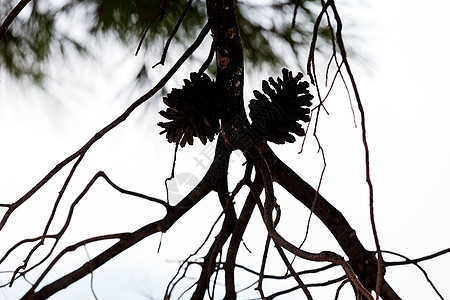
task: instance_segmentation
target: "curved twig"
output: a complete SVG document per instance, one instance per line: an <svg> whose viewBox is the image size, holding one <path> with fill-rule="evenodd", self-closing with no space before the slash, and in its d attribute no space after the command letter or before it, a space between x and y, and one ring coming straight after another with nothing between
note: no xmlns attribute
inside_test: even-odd
<svg viewBox="0 0 450 300"><path fill-rule="evenodd" d="M174 283L174 282L184 265L188 263L190 258L198 254L198 253L203 247L209 239L215 227L224 214L224 212L222 211L210 228L210 229L207 235L201 245L197 248L195 252L189 255L180 265L176 273L172 278L167 285L165 293L164 299L169 299L173 289L178 281ZM185 277L185 273L179 278L181 279ZM186 266L186 271L188 267L189 266Z"/></svg>
<svg viewBox="0 0 450 300"><path fill-rule="evenodd" d="M149 22L144 30L142 34L135 53L135 56L137 56L142 45L145 37L148 31L153 23L156 19L159 19L159 21L162 21L164 17L166 9L167 1L169 0L161 0L160 7L160 8L158 12Z"/></svg>
<svg viewBox="0 0 450 300"><path fill-rule="evenodd" d="M345 47L342 36L342 22L336 7L334 0L329 0L337 24L336 33L336 39L341 55L342 59L351 82L353 91L356 99L361 119L361 132L364 149L365 157L366 180L369 190L369 199L370 219L374 241L376 246L377 260L377 279L375 291L376 293L376 299L379 299L385 268L375 222L374 211L374 191L370 173L370 157L366 131L365 114L357 85L348 61Z"/></svg>
<svg viewBox="0 0 450 300"><path fill-rule="evenodd" d="M44 278L49 272L56 264L66 253L74 251L80 247L85 245L89 243L106 240L115 239L122 239L129 234L126 233L115 233L117 234L112 234L100 236L95 237L83 240L72 245L67 247L59 253L41 274L29 291L32 291L41 283ZM88 270L88 273L92 273L94 269L91 264L91 260L83 266ZM28 292L22 299L27 299Z"/></svg>
<svg viewBox="0 0 450 300"><path fill-rule="evenodd" d="M418 263L418 262L426 260L438 256L438 255L430 255L426 257L421 258L412 260L407 257L404 255L395 252L384 250L381 252L395 255L401 257L406 260L403 262L392 262L390 263L386 262L386 266L402 265L411 264L415 265L423 274L425 277L427 281L441 300L444 300L443 296L442 296L433 283L429 277L427 273ZM440 255L444 254L442 252L447 251L447 253L450 249L445 249L447 250L439 251L442 253Z"/></svg>
<svg viewBox="0 0 450 300"><path fill-rule="evenodd" d="M169 46L170 46L171 42L173 38L177 32L187 13L193 1L194 0L189 0L184 9L176 24L167 41L166 42L160 61L153 66L153 68L160 64L164 65Z"/></svg>
<svg viewBox="0 0 450 300"><path fill-rule="evenodd" d="M168 182L173 179L174 179L175 174L175 168L176 164L177 154L179 147L179 141L177 141L175 147L174 151L173 160L172 166L171 173L170 177L166 178L165 180L166 198L167 204L169 204L169 193Z"/></svg>
<svg viewBox="0 0 450 300"><path fill-rule="evenodd" d="M349 283L349 280L347 279L345 280L343 280L338 287L336 291L335 297L334 300L338 300L341 289L345 286L345 284Z"/></svg>
<svg viewBox="0 0 450 300"><path fill-rule="evenodd" d="M341 266L354 286L368 299L373 300L373 298L370 293L361 283L351 267L343 257L331 251L323 251L319 253L312 253L300 249L283 238L276 230L273 225L273 221L272 212L276 205L273 188L273 181L269 167L263 156L254 148L249 151L249 153L253 161L263 175L263 179L266 199L264 205L264 222L269 234L275 243L292 253L301 257L302 258L313 261L327 261L335 263Z"/></svg>
<svg viewBox="0 0 450 300"><path fill-rule="evenodd" d="M5 260L8 256L10 254L21 245L26 243L40 240L27 255L22 265L16 268L10 282L10 287L17 278L16 275L19 273L22 277L26 274L45 262L51 255L55 249L61 238L69 227L76 206L87 193L94 184L98 178L102 177L109 184L115 189L122 193L145 199L162 205L167 209L170 207L164 201L135 192L126 190L117 186L102 170L101 172L96 173L83 190L76 198L70 207L65 222L58 233L50 235L46 234L35 238L26 239L19 242L9 249L0 261L0 263ZM27 269L26 268L29 261L36 250L43 245L43 241L50 238L56 240L48 252L38 263ZM21 268L25 271L20 272Z"/></svg>
<svg viewBox="0 0 450 300"><path fill-rule="evenodd" d="M89 265L86 264L42 288L41 290L35 292L36 285L26 293L23 299L45 299L80 279L110 260L120 253L124 251L139 242L143 239L157 232L165 232L183 215L194 206L214 188L216 187L220 176L219 172L224 169L221 164L224 162L217 158L212 164L205 175L197 186L179 203L175 206L170 206L166 215L163 219L151 223L131 233L125 233L120 237L118 242L107 249L98 255L90 261ZM223 147L219 147L221 143L216 150L216 155L220 157Z"/></svg>
<svg viewBox="0 0 450 300"><path fill-rule="evenodd" d="M18 200L10 205L4 215L0 223L0 230L3 228L12 213L21 205L26 201L37 191L43 186L56 174L64 167L73 160L87 152L91 146L114 128L126 120L133 111L149 99L161 89L180 67L192 54L200 45L210 30L210 25L208 21L195 41L183 54L170 70L166 74L153 88L130 105L121 115L101 130L96 133L93 137L78 150L76 152L69 156L58 164L33 187L23 196Z"/></svg>
<svg viewBox="0 0 450 300"><path fill-rule="evenodd" d="M17 17L24 8L31 0L21 0L8 15L3 22L0 27L0 41L4 38L7 30L16 17Z"/></svg>

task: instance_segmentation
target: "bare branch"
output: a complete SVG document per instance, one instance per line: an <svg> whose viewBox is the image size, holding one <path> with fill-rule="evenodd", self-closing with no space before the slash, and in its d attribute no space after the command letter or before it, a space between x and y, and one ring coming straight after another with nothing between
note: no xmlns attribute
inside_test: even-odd
<svg viewBox="0 0 450 300"><path fill-rule="evenodd" d="M197 248L195 252L189 255L180 265L176 273L169 283L167 285L165 294L164 299L169 299L173 289L179 280L183 279L185 276L185 272L186 272L188 267L185 268L185 271L180 278L177 282L173 283L176 278L185 264L188 264L190 259L194 256L198 254L198 253L204 246L209 239L212 233L212 232L219 221L224 214L224 212L222 211L210 228L210 229L207 235L201 245Z"/></svg>
<svg viewBox="0 0 450 300"><path fill-rule="evenodd" d="M300 275L311 274L315 274L329 269L338 266L338 265L331 263L332 264L327 264L326 266L313 269L305 270L296 272L300 277ZM289 274L285 275L272 275L264 274L264 278L267 279L273 279L280 280L292 277L292 274L287 273ZM256 271L242 265L236 264L236 268L239 268L244 270L254 275L259 276L259 272Z"/></svg>
<svg viewBox="0 0 450 300"><path fill-rule="evenodd" d="M406 260L403 262L398 262L386 263L386 266L403 265L408 264L412 264L416 266L423 274L428 282L435 292L440 298L440 299L444 300L443 296L442 296L433 283L429 277L427 273L418 263L419 261L423 261L432 258L436 257L445 253L450 252L450 249L446 249L444 250L439 252L437 252L441 254L436 255L437 253L426 257L421 258L417 259L411 260L407 257L401 254L397 253L391 251L383 250L384 253L386 253L398 256L403 258Z"/></svg>
<svg viewBox="0 0 450 300"><path fill-rule="evenodd" d="M59 193L54 205L46 226L42 235L42 239L41 242L43 245L46 236L48 232L49 228L52 223L52 222L57 210L57 208L67 187L75 172L77 168L81 162L84 156L84 153L81 153L69 173Z"/></svg>
<svg viewBox="0 0 450 300"><path fill-rule="evenodd" d="M115 184L103 171L99 171L101 172L98 172L98 176L104 178L107 183L112 187L121 193L144 199L162 205L167 209L168 209L170 205L169 205L165 202L159 199L145 195L141 193L136 192L124 189Z"/></svg>
<svg viewBox="0 0 450 300"><path fill-rule="evenodd" d="M355 231L349 224L345 218L338 210L319 194L314 213L334 236L341 247L349 258L349 263L359 275L361 281L370 289L374 289L376 278L371 277L376 273L376 259L372 253L366 250L358 238ZM278 158L268 146L264 146L264 156L269 165L274 180L300 201L306 206L311 209L317 191L302 179ZM401 299L390 286L387 282L383 280L381 292L381 296L387 299Z"/></svg>
<svg viewBox="0 0 450 300"><path fill-rule="evenodd" d="M9 249L0 261L1 264L13 251L23 244L40 240L40 242L35 245L24 260L24 262L21 266L17 267L12 277L10 284L11 286L16 278L16 274L24 275L42 264L48 259L55 249L57 245L69 226L76 206L88 192L98 178L102 177L114 188L122 193L128 194L161 204L168 209L168 205L164 201L138 193L125 190L119 187L111 181L111 180L104 172L100 171L91 179L81 193L77 197L71 205L65 222L57 234L48 235L47 233L39 237L22 240ZM26 269L29 261L37 249L44 244L45 239L49 239L50 238L56 240L52 247L44 258L30 268ZM25 271L20 272L21 268Z"/></svg>
<svg viewBox="0 0 450 300"><path fill-rule="evenodd" d="M145 37L148 31L153 23L156 19L159 19L159 21L162 21L164 17L166 10L167 0L161 0L160 7L159 11L158 12L149 22L143 32L141 36L141 38L138 44L138 46L135 53L135 56L137 56L141 47Z"/></svg>
<svg viewBox="0 0 450 300"><path fill-rule="evenodd" d="M94 278L92 265L90 265L91 269L90 272L91 276L90 281L90 285L91 291L95 299L98 300L98 299L94 290L93 284ZM83 245L89 262L91 261L89 253L87 249L86 245Z"/></svg>
<svg viewBox="0 0 450 300"><path fill-rule="evenodd" d="M351 267L344 259L343 257L333 252L327 251L323 251L319 253L313 253L302 250L298 248L286 240L278 233L274 227L274 224L272 216L272 212L276 205L273 188L273 181L269 167L263 156L255 149L251 149L250 156L262 174L264 183L265 195L266 197L264 205L264 222L270 236L274 241L277 244L292 253L308 260L315 261L329 261L341 265L353 285L368 299L373 299L370 293L361 283Z"/></svg>
<svg viewBox="0 0 450 300"><path fill-rule="evenodd" d="M362 140L365 152L366 181L369 189L369 198L370 218L374 240L376 246L377 258L377 279L375 293L376 291L376 299L378 299L380 295L381 287L385 270L380 244L375 223L374 210L374 192L370 172L370 161L369 148L367 140L365 118L365 114L357 85L349 64L342 36L342 22L336 7L334 0L330 0L330 5L333 11L336 22L337 23L336 36L337 43L348 75L350 79L357 103L361 119Z"/></svg>
<svg viewBox="0 0 450 300"><path fill-rule="evenodd" d="M2 219L0 222L0 230L4 227L9 217L13 212L15 210L26 201L64 167L73 160L85 154L89 150L91 146L114 128L126 120L133 111L149 99L161 89L180 67L192 54L200 45L210 29L210 25L208 22L199 34L199 35L192 45L184 52L180 58L159 82L148 92L138 99L132 104L118 117L112 122L94 135L89 141L78 150L58 164L28 192L18 200L9 206Z"/></svg>
<svg viewBox="0 0 450 300"><path fill-rule="evenodd" d="M207 58L199 69L199 70L197 73L197 78L203 74L211 64L214 57L215 52L216 48L215 49L215 44L214 39L211 43L210 51Z"/></svg>
<svg viewBox="0 0 450 300"><path fill-rule="evenodd" d="M0 41L4 38L7 30L11 24L14 20L31 0L21 0L8 15L3 22L0 27Z"/></svg>
<svg viewBox="0 0 450 300"><path fill-rule="evenodd" d="M427 260L435 258L445 254L450 253L450 248L448 248L437 252L433 254L418 258L414 259L408 259L405 257L403 258L407 259L405 261L395 262L386 262L386 266L406 265L407 264L416 263ZM401 256L401 255L396 253L385 250L383 250L383 252Z"/></svg>
<svg viewBox="0 0 450 300"><path fill-rule="evenodd" d="M336 291L335 297L334 300L338 300L341 289L345 286L344 285L350 282L348 279L345 279L345 281L344 279L338 287Z"/></svg>
<svg viewBox="0 0 450 300"><path fill-rule="evenodd" d="M117 255L139 242L143 239L157 232L164 232L170 228L180 217L195 205L214 188L218 185L218 178L224 175L220 172L225 172L224 165L224 161L220 159L216 159L212 164L200 183L182 200L175 206L170 206L166 215L163 219L149 224L139 229L132 233L127 233L120 237L119 241L101 253L91 260L90 265L86 264L44 287L37 292L34 291L35 287L29 290L23 299L38 299L47 298L60 290L65 288L69 285L85 276L91 272L99 267ZM219 139L216 149L216 157L222 157L223 151L228 149Z"/></svg>
<svg viewBox="0 0 450 300"><path fill-rule="evenodd" d="M117 233L113 234L106 235L98 236L84 240L67 247L58 254L54 259L41 274L27 294L22 299L34 299L28 297L32 296L36 296L39 300L38 294L33 293L37 286L41 283L43 279L48 273L56 264L66 253L74 251L80 247L85 245L89 243L106 240L115 239L119 239L121 240L129 234L125 233ZM86 272L91 273L95 268L93 264L91 265L92 260L82 266L88 271ZM41 291L45 290L45 287L41 290Z"/></svg>
<svg viewBox="0 0 450 300"><path fill-rule="evenodd" d="M256 174L255 182L249 186L251 190L248 195L245 202L238 220L234 229L232 235L228 248L226 260L224 264L226 293L225 299L236 299L235 282L234 271L236 267L236 259L240 244L243 236L253 212L255 204L255 202L252 197L252 193L260 194L262 190L262 182L260 176ZM246 173L251 174L252 165L248 162L247 163ZM245 174L243 178L246 178Z"/></svg>
<svg viewBox="0 0 450 300"><path fill-rule="evenodd" d="M189 0L184 9L176 24L167 41L166 42L161 58L161 60L153 66L153 68L160 64L164 65L169 46L170 46L171 42L171 41L177 32L187 13L193 1L194 0Z"/></svg>
<svg viewBox="0 0 450 300"><path fill-rule="evenodd" d="M166 178L165 180L166 196L167 204L169 204L169 195L168 182L173 179L174 179L174 174L175 170L177 153L179 148L179 141L177 141L175 147L173 161L171 173L170 177Z"/></svg>

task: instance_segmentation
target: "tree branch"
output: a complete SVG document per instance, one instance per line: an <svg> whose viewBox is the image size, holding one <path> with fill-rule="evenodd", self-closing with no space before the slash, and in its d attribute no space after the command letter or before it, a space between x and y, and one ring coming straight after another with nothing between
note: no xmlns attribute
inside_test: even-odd
<svg viewBox="0 0 450 300"><path fill-rule="evenodd" d="M376 259L372 252L366 250L358 238L355 231L350 225L342 214L331 204L319 194L314 210L314 213L328 229L333 235L343 250L349 258L349 263L363 284L368 290L375 290L376 281L377 265ZM273 177L273 180L279 184L307 207L311 209L317 191L302 179L276 156L270 148L266 145L263 151L264 157L268 164ZM383 299L401 299L392 289L387 282L383 280L381 291L381 295Z"/></svg>
<svg viewBox="0 0 450 300"><path fill-rule="evenodd" d="M31 0L21 0L8 15L5 19L0 27L0 42L5 36L6 32L10 25L14 20Z"/></svg>
<svg viewBox="0 0 450 300"><path fill-rule="evenodd" d="M4 215L0 223L0 230L3 228L13 211L25 202L37 191L43 186L56 174L64 167L73 160L85 154L91 146L114 128L126 120L133 111L149 99L161 89L176 72L180 67L192 54L200 45L210 30L210 25L208 22L199 34L199 35L192 45L188 48L174 65L160 81L149 91L138 99L132 104L118 117L108 125L98 132L84 145L81 148L58 164L28 192L18 200L10 205Z"/></svg>
<svg viewBox="0 0 450 300"><path fill-rule="evenodd" d="M279 234L274 227L273 215L272 217L273 209L277 206L275 199L273 188L273 180L269 166L263 156L255 146L247 152L259 170L262 174L263 178L265 194L264 213L264 220L268 233L275 243L292 253L301 257L302 258L313 261L329 261L341 265L347 275L348 278L361 294L368 299L372 300L373 298L370 293L362 284L349 264L339 255L330 251L322 251L319 253L313 253L302 250L292 244Z"/></svg>
<svg viewBox="0 0 450 300"><path fill-rule="evenodd" d="M228 149L219 138L216 150L216 155L214 160L204 177L199 183L178 205L169 207L166 216L160 220L149 224L139 229L132 233L123 234L118 242L91 260L89 264L85 264L77 269L44 287L36 293L32 287L22 299L46 299L57 292L89 274L91 271L96 269L114 257L137 243L143 239L157 232L165 232L183 215L195 205L212 190L217 187L218 180L226 171L222 157L224 151L228 151Z"/></svg>

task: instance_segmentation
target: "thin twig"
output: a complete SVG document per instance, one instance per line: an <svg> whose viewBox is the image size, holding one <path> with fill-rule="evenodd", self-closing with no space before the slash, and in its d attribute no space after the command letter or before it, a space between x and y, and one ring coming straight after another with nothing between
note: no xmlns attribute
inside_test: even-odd
<svg viewBox="0 0 450 300"><path fill-rule="evenodd" d="M296 23L296 19L299 5L300 4L300 0L296 0L294 11L293 17L291 25L292 28L295 28Z"/></svg>
<svg viewBox="0 0 450 300"><path fill-rule="evenodd" d="M160 61L153 66L153 68L160 64L164 65L168 50L169 47L173 38L177 32L187 13L193 1L194 0L189 0L184 9L176 24L167 41L166 42Z"/></svg>
<svg viewBox="0 0 450 300"><path fill-rule="evenodd" d="M366 180L369 190L369 199L370 219L377 255L377 274L376 287L375 291L377 300L379 299L384 272L384 264L376 227L374 213L374 191L370 173L370 161L369 148L367 140L365 117L365 114L357 85L349 64L342 36L342 22L336 7L334 0L329 0L330 4L333 11L337 26L336 31L336 38L346 70L352 84L353 91L356 99L361 119L361 128L362 140L364 148L365 158Z"/></svg>
<svg viewBox="0 0 450 300"><path fill-rule="evenodd" d="M212 285L213 283L212 291L210 295L210 288L208 284L208 293L210 297L211 300L215 299L214 298L215 290L220 269L220 263L221 265L223 251L221 250L219 253L218 263L216 264L215 269L215 274L214 279Z"/></svg>
<svg viewBox="0 0 450 300"><path fill-rule="evenodd" d="M303 290L308 300L312 300L312 297L307 287L300 278L293 268L291 263L289 261L280 245L275 242L275 246L278 252L289 272L294 278L297 282L299 287ZM276 218L273 224L273 228L275 228L279 222L281 218L281 212L280 208L277 204L275 208L276 210ZM264 209L258 196L256 199L254 194L254 200L260 211L262 217L264 218ZM263 264L265 265L265 260L267 256L267 251L271 238L270 234L268 234L266 241ZM262 290L263 268L262 266L259 278L258 289L263 297Z"/></svg>
<svg viewBox="0 0 450 300"><path fill-rule="evenodd" d="M357 128L355 113L353 106L349 88L348 89L347 83L341 71L341 66L344 62L338 63L337 57L336 44L336 40L333 27L331 23L330 17L327 11L324 13L326 14L329 30L331 36L332 46L333 55L330 59L330 64L332 59L334 58L337 69L337 73L335 74L339 73L345 88L347 92L349 102L351 111L352 111L353 121L356 129L356 126ZM331 90L331 86L330 89L327 95L324 99L324 102L328 96L328 95ZM321 0L323 6L325 0ZM328 74L328 70L329 64L327 67L327 76Z"/></svg>
<svg viewBox="0 0 450 300"><path fill-rule="evenodd" d="M418 258L414 259L409 259L405 261L393 262L386 262L386 266L392 266L403 265L408 264L421 262L427 260L432 259L445 254L450 253L450 248L448 248L437 252L433 254ZM387 251L383 250L383 252L389 253L391 252ZM394 254L394 253L390 253L393 254ZM395 253L396 256L397 254Z"/></svg>
<svg viewBox="0 0 450 300"><path fill-rule="evenodd" d="M216 48L215 49L215 44L214 39L211 43L211 45L209 53L207 58L202 65L197 73L197 77L196 79L200 78L200 77L207 69L210 65L214 57L215 52Z"/></svg>
<svg viewBox="0 0 450 300"><path fill-rule="evenodd" d="M423 274L428 282L435 292L440 298L442 300L444 300L443 296L442 296L433 283L429 277L427 273L417 262L421 261L435 257L437 256L431 255L427 257L411 260L407 257L401 254L395 252L384 250L381 252L395 255L401 257L406 260L404 262L400 262L401 264L394 262L390 263L386 263L386 266L403 265L408 264L412 264L416 266ZM450 249L446 249L448 253L448 251ZM441 255L445 253L442 253L438 255Z"/></svg>
<svg viewBox="0 0 450 300"><path fill-rule="evenodd" d="M306 284L306 287L310 288L311 287L323 287L338 283L339 282L346 279L347 278L345 275L340 277L323 282L316 283ZM277 292L267 297L267 300L271 300L274 299L279 296L292 292L301 288L299 285L298 285L291 288Z"/></svg>
<svg viewBox="0 0 450 300"><path fill-rule="evenodd" d="M42 281L43 279L54 266L66 253L74 251L80 247L93 242L108 240L115 239L119 239L123 238L124 235L127 235L127 233L117 233L113 234L98 236L86 239L67 247L59 253L47 267L40 275L39 277L33 285L30 291L34 290ZM92 273L93 269L93 267L91 271Z"/></svg>
<svg viewBox="0 0 450 300"><path fill-rule="evenodd" d="M209 239L215 227L221 218L224 214L224 211L222 211L210 228L210 229L207 235L200 246L197 248L195 252L189 255L180 265L176 273L169 283L168 284L166 288L165 297L170 297L171 293L171 292L175 286L175 284L172 285L172 283L178 275L183 266L187 263L188 263L190 258L198 254L198 253L204 246ZM183 279L184 275L180 277ZM170 285L171 286L173 287L169 289Z"/></svg>
<svg viewBox="0 0 450 300"><path fill-rule="evenodd" d="M193 192L189 193L183 200L174 207L169 210L164 218L146 225L131 233L126 233L120 237L118 242L114 244L91 260L94 269L98 268L127 249L131 247L145 238L155 233L167 231L182 216L193 207L216 187L217 183L217 170L222 170L224 162L219 159L215 159L205 175L196 187ZM84 265L73 271L45 286L37 292L34 291L39 282L31 288L23 298L34 297L41 299L47 298L76 281L89 274L89 269ZM50 266L47 272L54 266ZM216 154L218 157L223 153ZM71 251L72 248L67 251Z"/></svg>
<svg viewBox="0 0 450 300"><path fill-rule="evenodd" d="M109 185L121 193L125 194L144 199L149 201L154 202L163 206L167 209L170 208L168 204L162 200L136 192L124 189L120 187L116 184L102 171L98 172L99 176L103 178Z"/></svg>
<svg viewBox="0 0 450 300"><path fill-rule="evenodd" d="M168 208L167 204L164 201L138 193L125 190L119 187L115 184L112 181L102 170L101 172L96 173L83 190L76 198L70 206L65 222L57 234L41 236L36 238L26 239L21 241L9 249L0 261L1 262L7 258L9 254L21 245L25 243L42 240L32 248L24 260L24 264L16 268L10 282L10 287L17 278L16 275L19 274L22 276L36 268L47 260L51 256L57 245L69 226L76 206L87 193L99 177L104 178L112 187L121 192L127 194L146 199L147 200L161 204L167 208ZM34 253L39 247L43 245L43 240L51 238L55 240L55 242L45 257L44 257L37 263L30 268L26 269L28 263ZM25 270L24 272L20 272L21 268Z"/></svg>
<svg viewBox="0 0 450 300"><path fill-rule="evenodd" d="M56 214L57 208L67 187L75 172L77 168L81 162L84 156L84 153L81 153L69 173L60 191L53 207L52 211L45 228L43 233L41 242L43 245L46 236L51 225L54 217Z"/></svg>
<svg viewBox="0 0 450 300"><path fill-rule="evenodd" d="M174 153L172 166L171 173L170 177L166 178L165 181L166 195L167 205L169 205L169 195L168 182L173 179L174 179L174 175L176 163L176 159L177 153L179 146L179 141L177 141L175 147Z"/></svg>
<svg viewBox="0 0 450 300"><path fill-rule="evenodd" d="M261 299L264 300L266 299L263 291L263 287L262 285L264 276L264 272L267 260L268 251L271 239L269 235L266 238L265 246L264 247L264 251L261 264L261 268L259 273L258 284L256 288L260 294L261 295Z"/></svg>
<svg viewBox="0 0 450 300"><path fill-rule="evenodd" d="M6 36L6 32L9 27L14 20L31 0L21 0L8 15L3 22L0 27L0 41Z"/></svg>
<svg viewBox="0 0 450 300"><path fill-rule="evenodd" d="M325 271L334 267L336 267L339 265L332 263L330 263L323 267L296 272L300 277L300 275L311 274L316 274L320 272ZM284 275L272 275L264 274L264 279L268 279L283 280L292 277L292 274ZM249 273L254 275L259 276L259 272L258 272L247 267L236 263L236 267L240 269L244 270Z"/></svg>
<svg viewBox="0 0 450 300"><path fill-rule="evenodd" d="M334 300L338 300L339 296L341 290L345 285L346 284L350 282L347 278L346 280L342 281L338 287L336 291L335 297Z"/></svg>
<svg viewBox="0 0 450 300"><path fill-rule="evenodd" d="M137 108L144 103L159 91L200 45L210 30L210 24L206 22L206 24L193 44L188 48L174 65L158 83L149 91L134 102L118 117L108 125L99 131L85 144L81 148L58 164L21 198L15 202L11 204L0 222L0 230L3 228L12 213L16 209L26 201L52 178L56 174L64 167L73 160L87 152L93 144L103 137L107 133L109 132L127 119L130 114Z"/></svg>
<svg viewBox="0 0 450 300"><path fill-rule="evenodd" d="M159 11L158 12L149 22L144 30L142 34L135 53L135 56L137 56L142 45L145 37L147 33L154 21L155 21L158 17L159 21L162 21L164 17L166 9L166 5L168 0L161 0L160 7Z"/></svg>
<svg viewBox="0 0 450 300"><path fill-rule="evenodd" d="M262 154L257 151L254 147L249 153L251 158L263 176L263 179L265 191L264 220L267 230L274 242L294 254L308 260L315 261L329 261L341 265L350 280L365 297L372 300L373 298L368 290L361 283L351 267L342 256L330 251L323 251L319 253L312 253L299 249L294 245L288 241L277 232L273 225L273 218L272 213L276 205L273 187L273 181L270 170L267 163Z"/></svg>
<svg viewBox="0 0 450 300"><path fill-rule="evenodd" d="M93 281L94 281L94 277L93 270L89 253L87 249L86 245L83 245L88 259L88 263L90 268L90 275L91 273L90 280L90 288L93 295L96 300L98 300L98 299L94 290Z"/></svg>

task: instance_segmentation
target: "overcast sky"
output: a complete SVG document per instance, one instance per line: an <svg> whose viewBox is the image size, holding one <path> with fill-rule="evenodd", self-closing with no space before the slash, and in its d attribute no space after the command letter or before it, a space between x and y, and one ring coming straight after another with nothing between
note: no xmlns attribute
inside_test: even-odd
<svg viewBox="0 0 450 300"><path fill-rule="evenodd" d="M449 120L450 98L448 94L450 62L448 58L450 43L448 39L450 12L448 1L393 1L381 0L373 2L351 1L341 7L344 24L344 35L360 37L355 43L363 58L357 59L353 65L366 113L372 175L375 191L375 214L381 247L414 258L430 254L450 246L450 198L448 191L450 160ZM113 50L108 48L100 61L68 69L66 65L56 66L52 74L62 73L61 79L55 75L49 93L16 90L4 73L0 73L0 202L13 202L23 195L54 166L85 143L92 135L121 113L143 90L124 91L119 85L137 65L132 60L120 65L123 49ZM158 102L151 107L138 110L128 120L94 146L85 158L62 206L63 211L97 171L103 170L122 187L165 199L164 179L170 175L173 146L166 143L155 124L161 119L156 112L164 107ZM166 259L184 259L186 254L193 252L221 210L210 197L188 214L163 237L162 253L156 253L160 235L151 237L139 246L107 264L95 273L94 288L99 299L123 299L128 294L137 299L148 294L157 299L163 285L170 279L178 264L167 264ZM354 127L350 105L343 86L339 84L327 103L328 115L322 114L318 132L327 160L327 167L321 190L322 194L345 215L366 247L374 250L370 228L367 187L365 183L360 125ZM162 209L141 200L118 195L100 181L80 204L67 243L96 234L135 229L164 215ZM65 170L31 199L30 205L15 216L0 234L0 250L5 251L4 242L40 234L50 208L69 169ZM323 164L313 137L308 137L305 153L298 155L300 143L274 148L286 162L312 185L317 186ZM397 267L387 269L387 280L403 299L439 299L415 267ZM188 174L191 181L179 185L181 195L204 174L203 163L209 163L205 148L197 145L180 151L176 170L180 180ZM450 255L422 264L445 299L450 297L449 275ZM300 232L286 233L294 239L301 240L308 212L299 206L290 204L281 190L287 220L295 220ZM307 249L316 252L323 246L339 251L318 222L314 221ZM92 299L87 278L51 299ZM54 279L86 260L86 253L81 248L50 275ZM233 157L230 186L242 175L242 155L236 152ZM15 299L22 294L24 285L19 283L11 290L0 291L0 299ZM253 251L253 257L258 255L258 237L247 237L246 242ZM247 96L254 89L260 89L260 82L246 81ZM193 237L182 233L187 226L199 234ZM167 68L154 70L155 81ZM279 227L286 230L293 224L287 221ZM90 258L99 250L88 247ZM385 259L391 261L400 259L386 255ZM180 241L184 247L170 247ZM275 70L271 76L278 76L281 70ZM252 228L262 225L255 221Z"/></svg>

